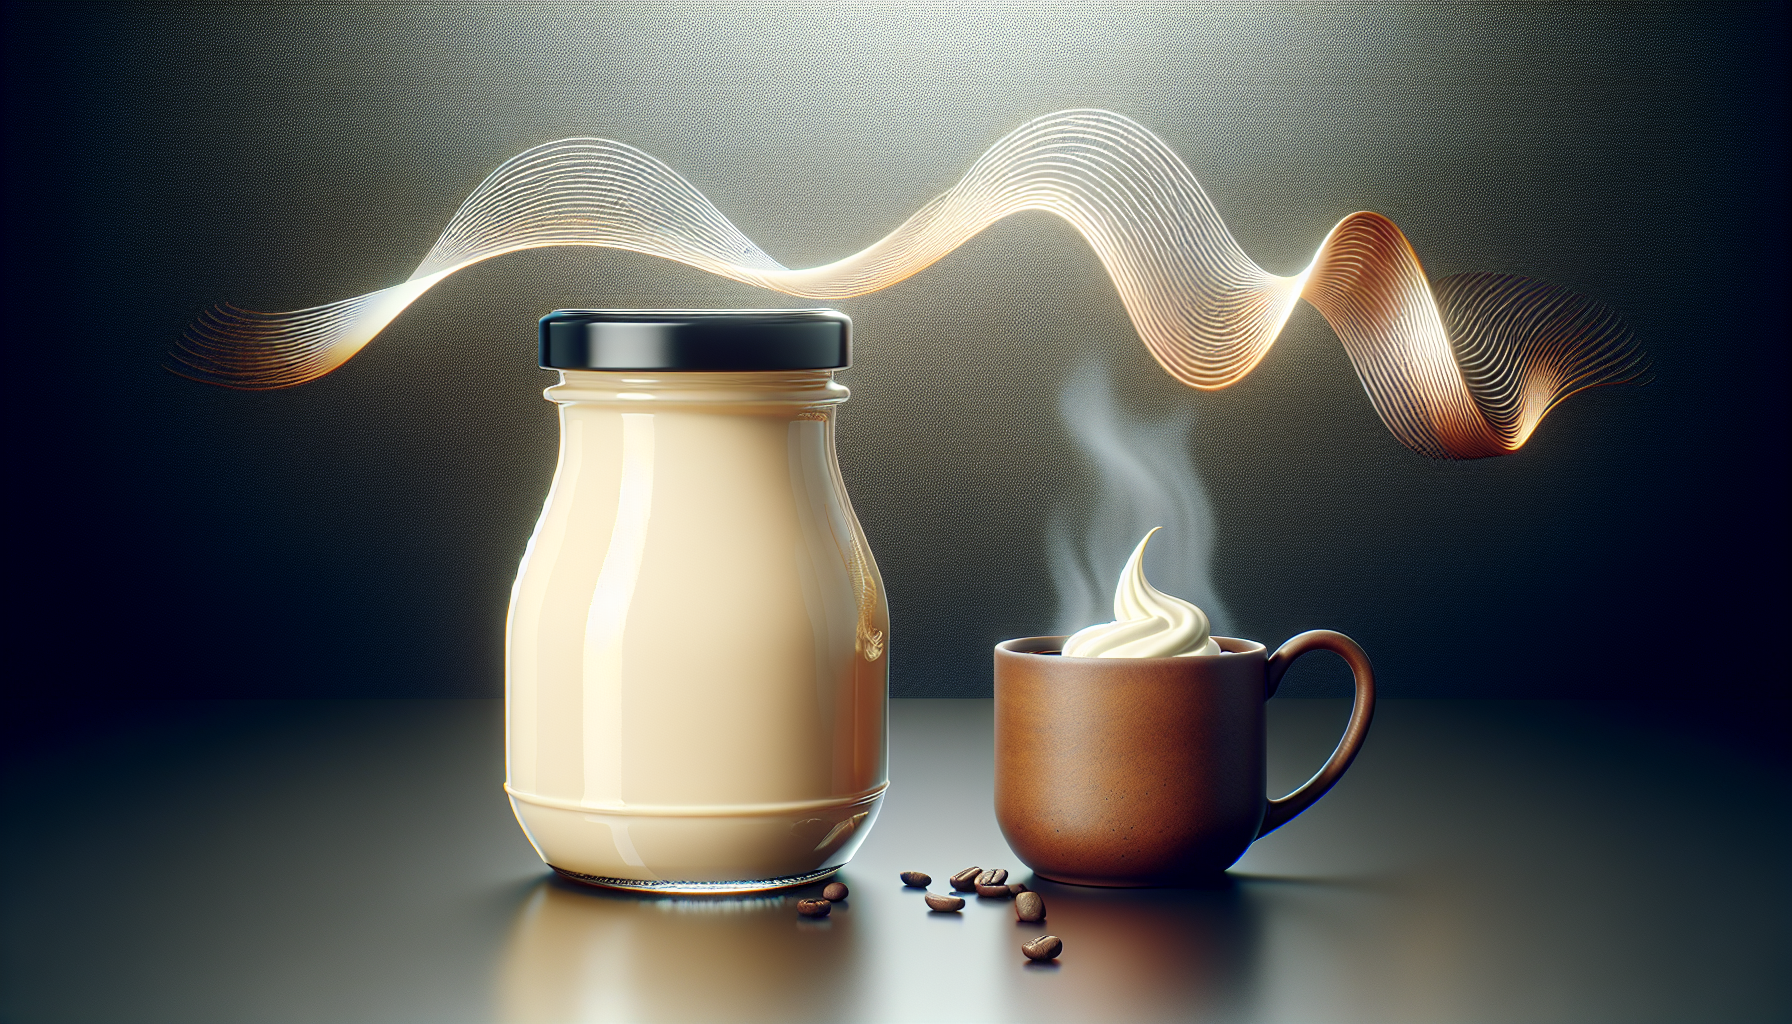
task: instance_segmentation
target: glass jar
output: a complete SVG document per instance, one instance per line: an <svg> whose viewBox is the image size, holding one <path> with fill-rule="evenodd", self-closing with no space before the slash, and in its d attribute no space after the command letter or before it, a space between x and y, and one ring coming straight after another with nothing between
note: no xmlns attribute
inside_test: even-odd
<svg viewBox="0 0 1792 1024"><path fill-rule="evenodd" d="M541 364L562 376L544 395L558 405L562 445L554 480L513 587L507 639L507 791L519 822L544 862L571 879L611 887L681 892L750 891L813 882L844 865L871 829L887 780L888 612L882 582L838 471L834 440L836 408L850 396L833 373L848 364L850 321L837 311L564 310L541 320Z"/></svg>

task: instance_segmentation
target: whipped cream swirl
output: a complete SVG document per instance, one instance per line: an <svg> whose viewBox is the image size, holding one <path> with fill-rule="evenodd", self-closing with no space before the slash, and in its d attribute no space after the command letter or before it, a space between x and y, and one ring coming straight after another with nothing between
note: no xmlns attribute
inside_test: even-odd
<svg viewBox="0 0 1792 1024"><path fill-rule="evenodd" d="M1210 622L1206 614L1194 604L1160 592L1147 581L1142 566L1142 557L1149 540L1160 528L1152 528L1134 550L1121 573L1114 597L1115 621L1089 626L1067 638L1061 654L1072 657L1129 658L1180 657L1223 653L1210 634Z"/></svg>

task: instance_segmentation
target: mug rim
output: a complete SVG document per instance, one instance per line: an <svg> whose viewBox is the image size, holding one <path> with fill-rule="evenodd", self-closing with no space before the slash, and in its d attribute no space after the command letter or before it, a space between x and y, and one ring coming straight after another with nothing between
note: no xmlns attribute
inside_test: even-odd
<svg viewBox="0 0 1792 1024"><path fill-rule="evenodd" d="M1016 656L1035 657L1054 656L1067 663L1099 663L1119 664L1168 663L1189 664L1192 657L1217 657L1213 655L1181 657L1177 656L1150 658L1098 658L1065 656L1061 654L1062 645L1069 635L1020 637L999 642L995 648L997 652ZM1252 640L1213 635L1223 653L1242 654L1258 654L1267 652L1266 645Z"/></svg>

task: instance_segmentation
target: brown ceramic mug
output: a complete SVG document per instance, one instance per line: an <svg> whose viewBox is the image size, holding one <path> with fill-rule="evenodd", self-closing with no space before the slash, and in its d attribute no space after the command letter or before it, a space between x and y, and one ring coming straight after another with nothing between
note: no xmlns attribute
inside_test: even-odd
<svg viewBox="0 0 1792 1024"><path fill-rule="evenodd" d="M995 647L995 808L999 824L1013 852L1040 876L1066 883L1107 886L1169 885L1213 875L1234 864L1254 840L1284 824L1323 796L1347 770L1367 733L1375 702L1373 670L1363 649L1341 633L1318 629L1295 636L1269 657L1262 643L1215 636L1225 654L1174 658L1078 658L1059 655L1065 636L1007 640ZM1332 650L1347 661L1356 680L1353 710L1341 741L1320 771L1288 796L1270 801L1266 795L1265 704L1294 660L1313 650Z"/></svg>

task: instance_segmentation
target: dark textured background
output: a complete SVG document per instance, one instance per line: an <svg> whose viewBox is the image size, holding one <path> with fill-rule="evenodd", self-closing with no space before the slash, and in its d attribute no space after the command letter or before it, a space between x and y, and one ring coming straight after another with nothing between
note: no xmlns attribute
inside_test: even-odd
<svg viewBox="0 0 1792 1024"><path fill-rule="evenodd" d="M1249 253L1276 273L1298 271L1338 217L1366 207L1397 221L1434 277L1471 269L1526 273L1593 295L1623 311L1656 359L1657 382L1573 397L1517 456L1461 464L1423 460L1382 429L1328 326L1304 305L1261 367L1229 391L1190 392L1152 364L1090 252L1065 224L1039 214L1006 221L902 287L840 304L859 325L840 457L891 594L896 695L986 695L990 643L1053 625L1045 536L1055 517L1091 512L1100 498L1057 413L1057 397L1078 366L1105 366L1125 416L1148 423L1193 414L1192 458L1214 506L1214 580L1232 633L1275 642L1304 627L1332 626L1364 643L1390 695L1785 695L1784 669L1753 659L1787 624L1786 16L1784 7L1143 7L1093 4L1054 14L951 5L747 13L611 6L205 5L7 7L7 440L10 692L73 695L496 695L508 586L551 474L556 430L532 354L533 319L554 307L586 305L783 305L786 300L645 258L578 248L513 255L464 272L428 294L342 371L296 390L240 394L178 380L159 366L186 321L214 300L280 310L345 298L402 280L466 193L500 161L539 141L590 133L638 144L688 176L752 237L790 266L822 262L862 248L953 181L988 144L1030 117L1069 106L1103 106L1138 118L1187 160ZM1304 665L1283 692L1342 693L1342 674Z"/></svg>

